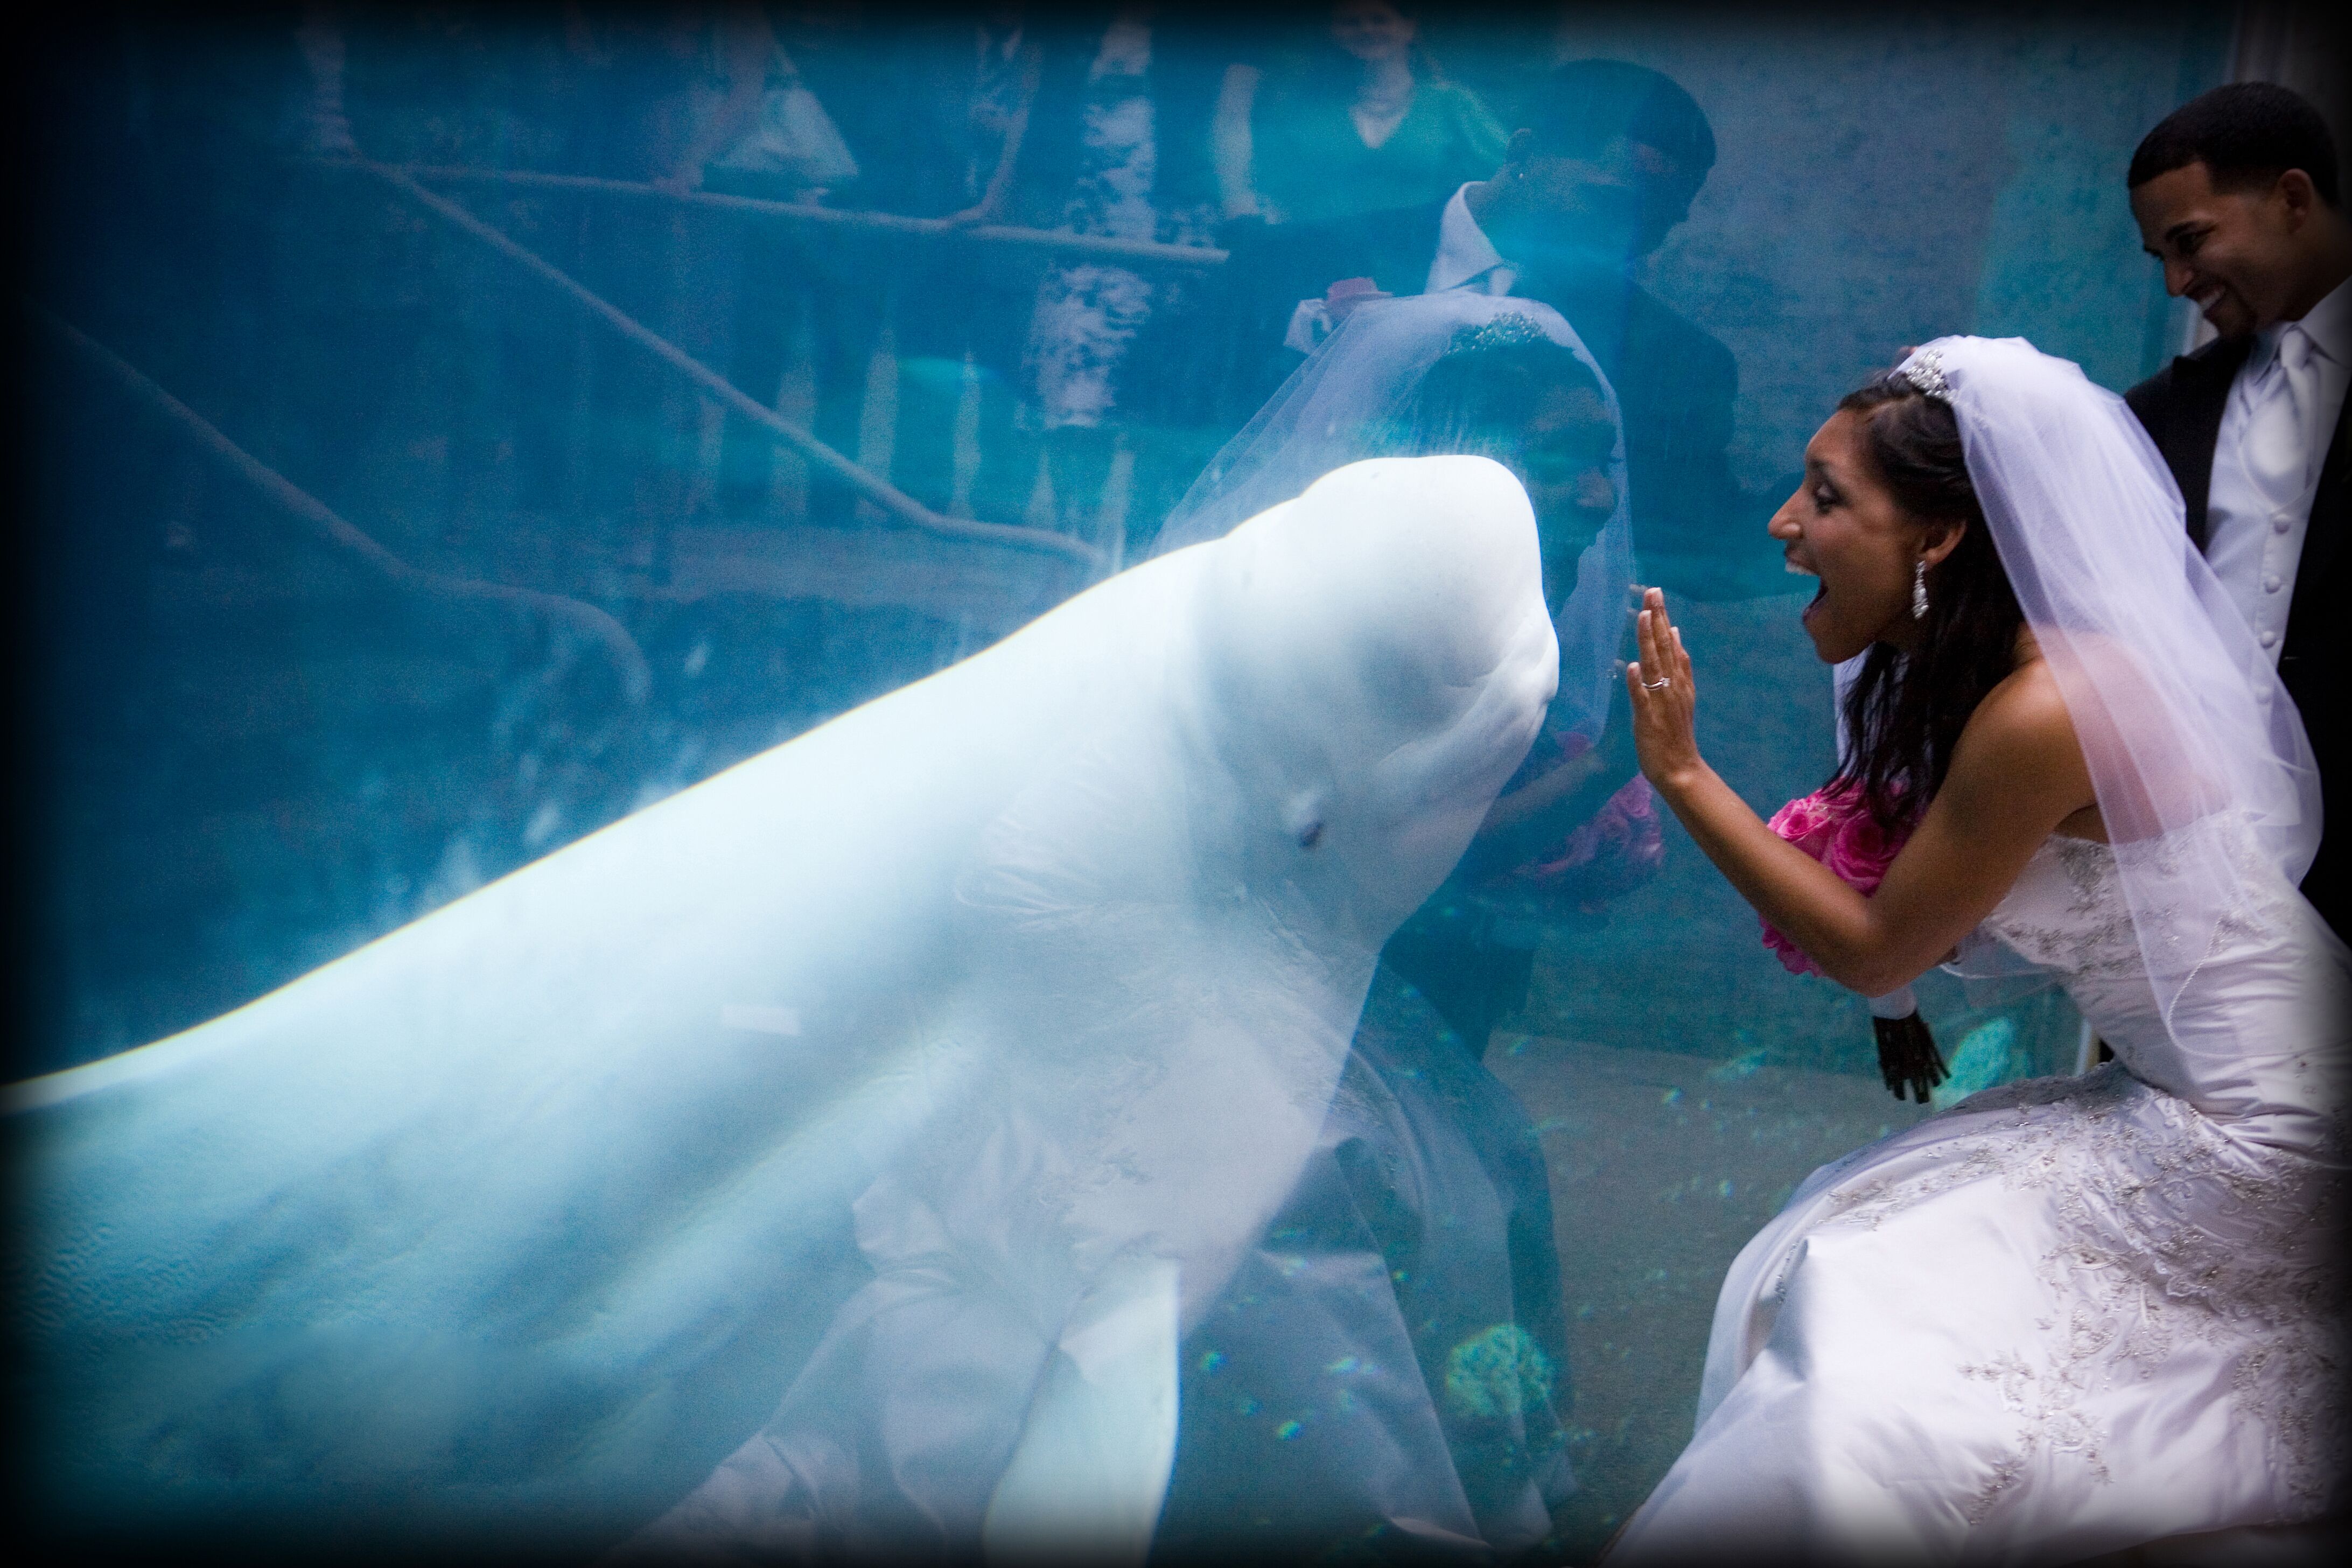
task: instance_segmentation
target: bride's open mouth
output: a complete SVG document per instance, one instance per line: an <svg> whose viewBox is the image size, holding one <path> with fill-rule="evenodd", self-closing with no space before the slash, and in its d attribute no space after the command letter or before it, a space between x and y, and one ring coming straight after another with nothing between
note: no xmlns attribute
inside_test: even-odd
<svg viewBox="0 0 2352 1568"><path fill-rule="evenodd" d="M1821 579L1819 573L1799 563L1792 557L1784 556L1784 569L1790 574L1815 577L1818 584L1815 595L1802 612L1802 619L1808 623L1824 603L1827 593L1826 582Z"/></svg>

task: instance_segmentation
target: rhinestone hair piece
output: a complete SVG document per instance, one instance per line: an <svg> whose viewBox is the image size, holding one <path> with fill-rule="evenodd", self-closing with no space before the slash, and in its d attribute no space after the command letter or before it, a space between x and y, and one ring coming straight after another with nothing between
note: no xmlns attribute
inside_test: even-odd
<svg viewBox="0 0 2352 1568"><path fill-rule="evenodd" d="M1949 401L1950 391L1939 350L1930 347L1916 352L1896 372L1922 395L1937 400Z"/></svg>
<svg viewBox="0 0 2352 1568"><path fill-rule="evenodd" d="M1448 353L1490 352L1536 344L1558 346L1534 318L1520 312L1506 312L1476 325L1465 324L1456 331Z"/></svg>

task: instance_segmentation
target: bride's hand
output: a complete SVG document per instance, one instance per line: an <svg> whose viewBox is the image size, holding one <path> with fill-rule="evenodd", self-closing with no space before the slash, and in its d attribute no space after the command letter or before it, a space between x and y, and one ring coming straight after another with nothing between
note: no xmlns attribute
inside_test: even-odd
<svg viewBox="0 0 2352 1568"><path fill-rule="evenodd" d="M1633 717L1633 736L1641 770L1654 786L1666 793L1705 769L1696 740L1694 719L1696 694L1690 664L1678 630L1668 619L1662 589L1646 588L1635 627L1640 658L1625 668Z"/></svg>

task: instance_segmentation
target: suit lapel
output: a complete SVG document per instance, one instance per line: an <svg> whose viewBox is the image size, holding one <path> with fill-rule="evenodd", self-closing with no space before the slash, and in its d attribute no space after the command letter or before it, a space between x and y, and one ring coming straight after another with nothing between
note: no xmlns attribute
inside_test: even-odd
<svg viewBox="0 0 2352 1568"><path fill-rule="evenodd" d="M2174 362L2174 381L2181 393L2160 447L2181 485L2189 535L2201 552L2210 539L2210 489L2220 431L2233 380L2252 349L2252 339L2221 342Z"/></svg>

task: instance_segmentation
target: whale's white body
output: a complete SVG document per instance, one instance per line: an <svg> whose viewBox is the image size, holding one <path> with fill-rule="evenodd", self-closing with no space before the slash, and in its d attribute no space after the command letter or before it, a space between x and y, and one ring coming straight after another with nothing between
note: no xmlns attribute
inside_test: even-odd
<svg viewBox="0 0 2352 1568"><path fill-rule="evenodd" d="M1147 1478L1165 1443L1153 1371L1285 1194L1315 1135L1382 940L1448 869L1536 729L1555 677L1531 516L1515 479L1482 458L1356 464L1218 542L1152 562L1084 594L992 649L641 812L221 1019L146 1048L19 1087L13 1119L33 1253L23 1297L45 1485L74 1518L281 1517L611 1537L667 1510L755 1431L822 1458L887 1403L889 1344L916 1343L987 1375L949 1404L979 1424L942 1518L1016 1539L1088 1461ZM680 1519L707 1532L733 1517L705 1486Z"/></svg>

